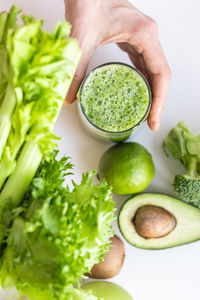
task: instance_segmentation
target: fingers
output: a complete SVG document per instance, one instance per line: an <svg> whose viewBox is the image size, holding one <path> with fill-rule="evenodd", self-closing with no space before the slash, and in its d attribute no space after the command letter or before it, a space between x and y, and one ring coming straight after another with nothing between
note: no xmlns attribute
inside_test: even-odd
<svg viewBox="0 0 200 300"><path fill-rule="evenodd" d="M148 72L147 72L145 63L143 57L139 55L128 54L129 57L134 66L142 73L147 80L149 82L150 82L150 78Z"/></svg>
<svg viewBox="0 0 200 300"><path fill-rule="evenodd" d="M118 45L122 50L127 52L132 62L139 71L141 71L151 85L152 95L152 105L149 116L148 121L149 127L153 130L158 130L162 113L167 95L168 88L171 74L168 64L161 47L159 42L157 34L152 35L152 29L149 35L149 32L143 32L138 39L131 42L131 44L125 43L119 43ZM140 49L140 51L137 50Z"/></svg>
<svg viewBox="0 0 200 300"><path fill-rule="evenodd" d="M72 24L72 28L70 36L78 40L80 48L82 49L82 53L78 68L76 72L66 98L66 104L73 103L76 99L77 92L86 73L89 62L92 56L98 45L99 41L98 42L99 36L98 31L94 27L96 10L95 12L96 6L93 7L92 3L88 3L91 1L83 0L78 1L70 0L66 0L66 19Z"/></svg>
<svg viewBox="0 0 200 300"><path fill-rule="evenodd" d="M90 52L83 51L82 54L82 56L77 70L74 77L66 98L66 104L70 104L74 102L76 100L76 96L79 88L84 77L86 73L89 62L91 58Z"/></svg>
<svg viewBox="0 0 200 300"><path fill-rule="evenodd" d="M86 73L88 66L90 60L97 47L96 38L95 34L92 34L88 29L85 33L84 28L87 26L82 26L78 23L74 23L72 26L71 37L76 39L79 41L79 45L82 50L82 53L80 61L69 90L67 95L66 98L66 104L70 104L74 102L76 100L76 96L82 81L86 74Z"/></svg>
<svg viewBox="0 0 200 300"><path fill-rule="evenodd" d="M145 38L142 43L143 45L142 55L145 66L145 70L148 74L149 82L151 86L152 96L152 104L148 119L148 123L149 127L153 130L157 130L159 129L161 117L167 95L171 73L170 69L164 54L161 47L160 43L157 37L152 38L152 37L149 33L142 37Z"/></svg>
<svg viewBox="0 0 200 300"><path fill-rule="evenodd" d="M149 127L153 130L158 130L159 128L162 113L166 99L171 75L171 72L166 59L159 42L155 40L154 42L147 44L143 52L143 58L146 65L146 69L148 73L150 78L150 82L152 93L152 105L149 116L148 121Z"/></svg>
<svg viewBox="0 0 200 300"><path fill-rule="evenodd" d="M167 95L168 88L170 77L169 73L168 72L164 72L160 74L154 74L153 77L151 86L152 90L152 106L149 115L148 120L148 124L151 129L155 131L159 129L160 121L164 106Z"/></svg>
<svg viewBox="0 0 200 300"><path fill-rule="evenodd" d="M139 71L141 71L148 81L150 83L152 92L152 104L148 119L148 124L151 129L155 131L159 129L159 127L160 121L167 95L170 77L170 72L168 67L164 68L163 67L163 72L154 74L149 73L146 65L144 61L144 58L139 55L133 56L135 55L129 54L129 56L132 62Z"/></svg>
<svg viewBox="0 0 200 300"><path fill-rule="evenodd" d="M132 62L143 74L146 77L150 84L152 92L152 105L149 116L148 121L149 127L153 130L158 130L162 113L166 99L171 73L166 59L160 44L158 36L158 26L155 21L150 18L146 16L147 17L141 17L138 22L139 22L140 26L135 26L135 21L136 20L132 19L132 33L128 40L129 46L125 43L119 44L120 48L127 52Z"/></svg>

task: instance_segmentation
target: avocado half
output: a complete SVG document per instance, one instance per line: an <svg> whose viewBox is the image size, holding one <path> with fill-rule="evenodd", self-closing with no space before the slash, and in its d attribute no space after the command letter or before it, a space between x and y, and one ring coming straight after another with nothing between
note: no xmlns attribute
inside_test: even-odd
<svg viewBox="0 0 200 300"><path fill-rule="evenodd" d="M189 243L196 241L200 239L200 210L182 201L172 197L162 194L146 193L137 195L127 200L122 207L118 217L119 227L124 238L132 245L139 248L148 249L160 249L169 248ZM142 207L151 205L161 208L168 212L175 217L176 221L176 225L174 229L169 233L166 236L153 238L145 238L138 234L134 221L136 215L138 210Z"/></svg>

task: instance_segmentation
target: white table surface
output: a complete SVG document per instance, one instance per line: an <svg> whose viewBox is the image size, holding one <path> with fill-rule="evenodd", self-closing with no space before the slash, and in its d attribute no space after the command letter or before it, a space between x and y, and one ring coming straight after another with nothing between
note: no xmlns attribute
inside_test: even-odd
<svg viewBox="0 0 200 300"><path fill-rule="evenodd" d="M161 41L173 73L167 101L163 115L160 131L153 133L146 127L133 139L142 144L152 153L157 173L147 191L168 193L173 195L173 189L172 185L174 175L183 171L179 162L165 157L162 150L162 141L169 131L173 127L181 120L185 120L186 124L196 133L200 133L199 115L200 109L199 82L200 56L200 0L169 0L165 1L157 0L134 0L134 5L155 19L159 23ZM137 249L125 242L126 250L125 262L120 274L111 280L128 290L135 300L200 300L200 241L195 243L166 250L152 251ZM95 140L86 133L78 121L76 104L63 108L55 130L56 134L64 138L60 143L60 155L70 155L75 166L74 171L74 179L79 181L84 171L97 169L98 162L102 154L110 145ZM62 0L0 0L0 10L7 9L15 3L22 8L24 12L45 20L45 28L51 29L58 19L64 19L64 6ZM98 50L91 61L90 68L108 61L118 61L129 62L127 56L114 45L107 45ZM115 197L117 208L120 208L126 197ZM10 300L9 295L1 293L0 300ZM117 225L115 224L116 232L120 235Z"/></svg>

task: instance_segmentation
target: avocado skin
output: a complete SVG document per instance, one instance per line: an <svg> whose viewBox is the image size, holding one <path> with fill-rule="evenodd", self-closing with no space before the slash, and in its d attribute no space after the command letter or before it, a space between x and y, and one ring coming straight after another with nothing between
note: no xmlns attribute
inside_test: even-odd
<svg viewBox="0 0 200 300"><path fill-rule="evenodd" d="M178 199L165 194L155 193L141 193L128 198L122 206L119 212L118 219L118 225L121 233L127 242L135 247L140 248L146 250L158 250L171 248L191 243L200 240L200 210L193 206ZM140 237L135 229L134 234L131 238L127 234L122 220L123 218L122 213L127 209L126 205L133 201L137 205L136 211L144 205L156 205L163 208L167 210L174 215L177 221L176 228L173 232L161 238L147 239ZM187 221L183 216L184 222L184 229L180 221L181 211L182 209L188 216ZM185 240L180 239L179 233L185 233ZM133 223L134 213L130 220L129 224L134 227ZM176 213L177 206L179 209L178 218ZM192 228L193 230L191 234L190 233ZM173 206L176 206L174 210ZM139 243L137 237L139 237ZM159 242L162 240L162 243Z"/></svg>

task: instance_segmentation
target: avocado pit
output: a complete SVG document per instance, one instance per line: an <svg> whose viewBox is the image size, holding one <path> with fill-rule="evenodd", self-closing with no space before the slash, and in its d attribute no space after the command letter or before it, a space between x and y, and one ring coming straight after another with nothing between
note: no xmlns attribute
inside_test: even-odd
<svg viewBox="0 0 200 300"><path fill-rule="evenodd" d="M137 210L137 211L133 220L134 225L136 230L139 235L147 239L154 238L160 238L167 235L171 232L172 232L176 225L176 220L174 216L166 210L160 207L151 205L146 205L141 207Z"/></svg>

